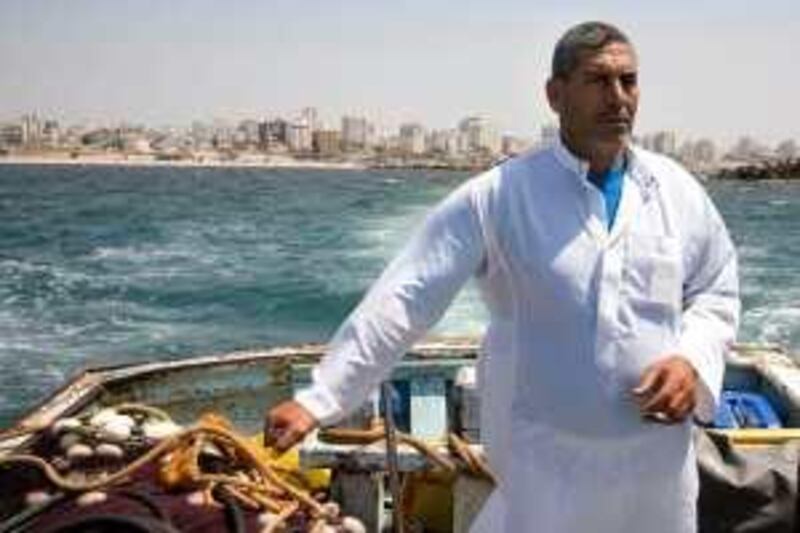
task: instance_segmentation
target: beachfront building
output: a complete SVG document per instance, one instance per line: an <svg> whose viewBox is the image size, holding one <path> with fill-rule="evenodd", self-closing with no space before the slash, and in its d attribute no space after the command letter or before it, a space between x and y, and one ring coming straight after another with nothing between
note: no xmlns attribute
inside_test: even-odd
<svg viewBox="0 0 800 533"><path fill-rule="evenodd" d="M36 113L24 115L22 119L22 143L25 147L32 148L40 147L42 139L43 123Z"/></svg>
<svg viewBox="0 0 800 533"><path fill-rule="evenodd" d="M286 150L287 142L288 121L278 118L276 119L266 120L258 124L258 144L261 149L270 152L280 152Z"/></svg>
<svg viewBox="0 0 800 533"><path fill-rule="evenodd" d="M233 146L233 131L227 124L221 121L215 121L213 126L212 143L213 148L219 151L227 150L231 150Z"/></svg>
<svg viewBox="0 0 800 533"><path fill-rule="evenodd" d="M313 133L313 145L314 151L321 156L326 157L334 156L340 154L341 150L341 133L337 130L318 130Z"/></svg>
<svg viewBox="0 0 800 533"><path fill-rule="evenodd" d="M463 119L459 124L459 129L466 137L467 150L472 153L479 153L489 155L494 155L500 153L501 144L499 136L493 124L488 118L481 116L471 116Z"/></svg>
<svg viewBox="0 0 800 533"><path fill-rule="evenodd" d="M44 148L51 149L56 149L60 147L61 137L61 130L58 122L54 120L46 120L42 130L41 143Z"/></svg>
<svg viewBox="0 0 800 533"><path fill-rule="evenodd" d="M313 151L313 131L308 119L302 116L299 119L288 123L286 130L286 143L290 152L297 153L307 153Z"/></svg>
<svg viewBox="0 0 800 533"><path fill-rule="evenodd" d="M318 113L317 108L313 107L306 107L301 110L299 119L302 123L306 124L309 129L311 133L320 129L321 129L321 126Z"/></svg>
<svg viewBox="0 0 800 533"><path fill-rule="evenodd" d="M248 119L240 122L234 134L233 141L234 148L238 150L243 150L254 149L260 146L260 137L259 124L256 120Z"/></svg>
<svg viewBox="0 0 800 533"><path fill-rule="evenodd" d="M677 134L673 131L661 131L654 134L651 138L650 144L650 149L661 154L672 155L677 154L677 149L678 145Z"/></svg>
<svg viewBox="0 0 800 533"><path fill-rule="evenodd" d="M711 164L716 162L718 155L717 147L711 139L702 139L695 142L693 145L691 153L692 160L700 164Z"/></svg>
<svg viewBox="0 0 800 533"><path fill-rule="evenodd" d="M374 128L370 122L364 117L348 116L343 116L341 120L341 131L342 149L346 151L362 151L371 147L374 143Z"/></svg>
<svg viewBox="0 0 800 533"><path fill-rule="evenodd" d="M458 131L454 129L446 129L444 130L435 130L431 131L428 140L428 147L430 152L439 155L444 155L450 157L456 157L462 152L465 145L464 136Z"/></svg>
<svg viewBox="0 0 800 533"><path fill-rule="evenodd" d="M21 146L23 143L23 128L21 124L13 123L8 123L6 124L0 124L0 148L13 148Z"/></svg>
<svg viewBox="0 0 800 533"><path fill-rule="evenodd" d="M400 126L399 130L400 152L406 155L420 155L426 152L425 133L424 127L417 123L407 123Z"/></svg>
<svg viewBox="0 0 800 533"><path fill-rule="evenodd" d="M675 152L670 155L676 158L692 172L707 175L708 171L714 166L717 161L717 150L715 144L709 139L701 139L696 141L686 138ZM649 148L652 149L652 141L653 137L647 137L645 141L649 143Z"/></svg>
<svg viewBox="0 0 800 533"><path fill-rule="evenodd" d="M198 121L194 121L190 128L189 135L193 149L197 151L207 152L212 150L213 144L213 128L202 122Z"/></svg>
<svg viewBox="0 0 800 533"><path fill-rule="evenodd" d="M376 150L381 154L385 156L397 156L401 155L401 141L399 135L385 134L379 137L376 142Z"/></svg>

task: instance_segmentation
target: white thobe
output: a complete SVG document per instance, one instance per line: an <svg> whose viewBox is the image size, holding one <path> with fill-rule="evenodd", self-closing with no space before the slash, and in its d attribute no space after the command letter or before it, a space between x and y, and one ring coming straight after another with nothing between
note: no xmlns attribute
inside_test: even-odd
<svg viewBox="0 0 800 533"><path fill-rule="evenodd" d="M313 375L313 385L296 396L324 425L359 406L411 344L439 319L461 286L474 275L491 316L479 364L479 384L482 396L481 431L491 465L501 479L472 531L558 533L689 533L696 530L697 470L690 436L691 422L666 426L643 420L631 394L647 366L667 354L683 354L699 373L700 389L695 415L708 420L713 414L721 386L725 351L734 338L739 308L735 252L723 222L700 184L677 164L664 157L633 147L629 148L619 212L609 232L603 196L586 178L588 166L560 144L520 156L466 182L434 209L410 243L390 265L338 331Z"/></svg>

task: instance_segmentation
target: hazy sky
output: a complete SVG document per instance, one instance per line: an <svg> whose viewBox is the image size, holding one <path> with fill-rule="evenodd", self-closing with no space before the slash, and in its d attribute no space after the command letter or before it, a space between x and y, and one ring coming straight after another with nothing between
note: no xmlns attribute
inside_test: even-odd
<svg viewBox="0 0 800 533"><path fill-rule="evenodd" d="M552 48L557 37L570 25L588 19L603 19L621 26L639 46L642 96L637 131L672 129L687 137L709 136L727 143L744 133L772 143L790 137L800 140L800 3L796 0L674 0L667 2L628 2L607 0L543 2L532 0L393 0L138 0L1 0L0 13L0 119L12 119L29 110L73 121L135 120L152 125L185 125L196 119L289 116L306 105L316 106L332 126L343 113L362 114L389 128L405 121L419 121L430 127L451 127L466 114L479 113L493 117L502 131L531 136L552 117L542 96Z"/></svg>

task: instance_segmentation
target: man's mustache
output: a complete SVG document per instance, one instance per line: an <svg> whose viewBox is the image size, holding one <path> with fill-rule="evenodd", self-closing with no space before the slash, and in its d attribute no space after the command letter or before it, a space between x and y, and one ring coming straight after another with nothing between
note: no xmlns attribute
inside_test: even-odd
<svg viewBox="0 0 800 533"><path fill-rule="evenodd" d="M632 122L632 118L629 114L625 113L606 113L599 115L598 120L602 123L618 124L621 123L629 124Z"/></svg>

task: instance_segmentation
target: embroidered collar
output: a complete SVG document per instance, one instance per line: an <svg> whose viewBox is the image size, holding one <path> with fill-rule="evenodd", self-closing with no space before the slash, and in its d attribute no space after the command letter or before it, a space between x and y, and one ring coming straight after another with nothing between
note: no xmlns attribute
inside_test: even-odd
<svg viewBox="0 0 800 533"><path fill-rule="evenodd" d="M645 162L641 156L641 149L636 146L631 146L628 151L630 154L630 162L628 170L628 174L632 180L636 182L640 189L644 204L649 200L658 188L659 184L655 175Z"/></svg>

